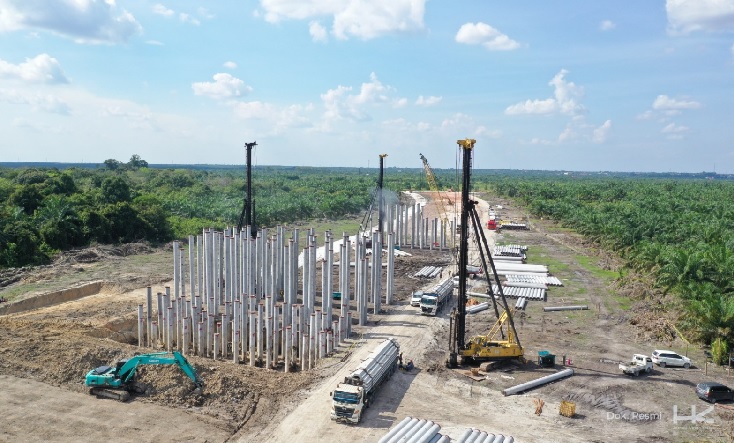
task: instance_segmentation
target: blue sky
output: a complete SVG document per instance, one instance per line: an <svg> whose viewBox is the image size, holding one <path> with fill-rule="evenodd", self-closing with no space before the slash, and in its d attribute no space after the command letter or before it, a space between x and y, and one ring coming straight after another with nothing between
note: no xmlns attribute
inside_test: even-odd
<svg viewBox="0 0 734 443"><path fill-rule="evenodd" d="M135 153L151 163L244 164L244 143L258 141L255 156L258 165L376 166L379 154L387 153L386 166L421 167L419 153L424 153L434 168L453 168L457 163L457 139L476 138L475 168L734 173L734 0L561 0L557 1L437 0L272 0L250 1L0 0L0 161L48 161L100 163L110 158L126 161Z"/></svg>

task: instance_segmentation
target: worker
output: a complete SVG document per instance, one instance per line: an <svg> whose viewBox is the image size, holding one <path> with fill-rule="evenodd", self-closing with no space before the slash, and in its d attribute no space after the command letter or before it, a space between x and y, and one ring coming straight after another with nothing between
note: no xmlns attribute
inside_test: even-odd
<svg viewBox="0 0 734 443"><path fill-rule="evenodd" d="M398 360L398 365L399 369L403 369L403 356L402 351L399 355Z"/></svg>
<svg viewBox="0 0 734 443"><path fill-rule="evenodd" d="M413 361L412 360L408 360L408 362L405 367L406 372L407 371L411 371L414 367Z"/></svg>

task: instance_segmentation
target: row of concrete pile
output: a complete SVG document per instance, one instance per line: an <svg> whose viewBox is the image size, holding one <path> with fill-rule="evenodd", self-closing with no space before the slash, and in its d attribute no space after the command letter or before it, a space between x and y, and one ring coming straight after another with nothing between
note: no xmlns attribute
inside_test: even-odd
<svg viewBox="0 0 734 443"><path fill-rule="evenodd" d="M446 245L445 230L434 220L430 232L428 220L422 220L422 207L397 205L387 211L386 234L376 232L334 240L330 232L326 232L323 246L318 248L313 229L308 230L304 250L299 254L300 230L294 229L288 239L284 228L260 229L253 238L249 225L240 232L230 229L221 232L207 229L197 236L190 236L187 245L177 241L173 243L173 287L155 295L149 287L145 303L138 306L138 345L159 348L272 368L283 365L287 372L297 366L303 369L313 368L317 360L331 354L337 346L350 336L352 324L366 325L368 312L380 313L382 303L392 304L394 280L394 254L388 252L386 271L383 271L382 254L371 254L370 251L396 251L396 246L430 247ZM335 251L340 257L337 265L334 260ZM321 292L316 292L319 280Z"/></svg>

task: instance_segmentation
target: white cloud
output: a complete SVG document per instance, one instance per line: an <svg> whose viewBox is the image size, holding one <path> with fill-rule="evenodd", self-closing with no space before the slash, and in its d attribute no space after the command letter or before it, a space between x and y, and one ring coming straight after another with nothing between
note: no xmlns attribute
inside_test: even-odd
<svg viewBox="0 0 734 443"><path fill-rule="evenodd" d="M502 138L502 131L498 130L491 130L481 125L476 128L474 135L476 137L480 137L492 139L498 139Z"/></svg>
<svg viewBox="0 0 734 443"><path fill-rule="evenodd" d="M58 97L48 94L44 95L40 93L31 93L10 89L0 89L0 102L22 105L30 105L33 109L63 115L70 115L70 107L65 101Z"/></svg>
<svg viewBox="0 0 734 443"><path fill-rule="evenodd" d="M559 142L563 142L570 141L577 137L577 133L574 130L571 125L569 125L559 134L558 139Z"/></svg>
<svg viewBox="0 0 734 443"><path fill-rule="evenodd" d="M203 7L199 7L197 10L197 14L201 17L205 19L210 20L215 18L215 15L208 10L208 9Z"/></svg>
<svg viewBox="0 0 734 443"><path fill-rule="evenodd" d="M688 34L695 31L721 31L730 32L734 31L734 0L666 0L666 9L668 21L668 31L672 34Z"/></svg>
<svg viewBox="0 0 734 443"><path fill-rule="evenodd" d="M528 100L510 106L505 109L505 114L509 115L530 114L550 114L559 113L569 115L576 115L584 112L585 108L576 101L583 96L583 88L565 80L568 70L562 69L549 83L554 89L554 98Z"/></svg>
<svg viewBox="0 0 734 443"><path fill-rule="evenodd" d="M530 142L531 144L536 145L549 145L553 144L553 142L543 139L536 137L535 137L530 140Z"/></svg>
<svg viewBox="0 0 734 443"><path fill-rule="evenodd" d="M681 125L677 125L674 123L670 123L661 130L662 133L668 134L681 133L689 131L689 128L685 126Z"/></svg>
<svg viewBox="0 0 734 443"><path fill-rule="evenodd" d="M270 133L261 133L262 136L278 135L283 134L290 128L309 128L313 126L311 119L307 115L313 111L313 105L291 105L280 108L274 104L257 101L251 102L231 102L227 104L231 107L235 116L244 120L259 120L264 122L261 126L270 128Z"/></svg>
<svg viewBox="0 0 734 443"><path fill-rule="evenodd" d="M473 45L481 45L487 49L495 51L508 50L513 50L519 48L520 44L491 26L481 22L475 23L467 23L461 26L455 37L456 42Z"/></svg>
<svg viewBox="0 0 734 443"><path fill-rule="evenodd" d="M682 125L678 125L674 123L670 123L661 129L661 133L666 134L666 138L672 140L680 140L684 138L684 134L688 132L689 128Z"/></svg>
<svg viewBox="0 0 734 443"><path fill-rule="evenodd" d="M0 59L0 78L15 79L30 83L46 83L50 84L69 83L68 79L65 75L58 60L44 53L17 65L12 64L4 60Z"/></svg>
<svg viewBox="0 0 734 443"><path fill-rule="evenodd" d="M200 25L200 21L196 18L191 16L190 14L181 12L183 13L179 13L179 20L184 23L189 23L198 26Z"/></svg>
<svg viewBox="0 0 734 443"><path fill-rule="evenodd" d="M147 40L145 43L149 45L156 46L163 46L165 45L161 42L156 40Z"/></svg>
<svg viewBox="0 0 734 443"><path fill-rule="evenodd" d="M195 17L188 13L182 12L177 13L177 12L161 4L155 4L152 9L155 14L161 15L165 17L171 17L178 16L179 21L183 23L188 23L196 26L200 26L200 21ZM199 8L198 13L205 18L209 19L214 17L204 8Z"/></svg>
<svg viewBox="0 0 734 443"><path fill-rule="evenodd" d="M396 108L402 108L406 106L408 102L407 98L400 98L393 101L393 107Z"/></svg>
<svg viewBox="0 0 734 443"><path fill-rule="evenodd" d="M152 9L153 13L160 15L169 17L175 15L175 11L164 6L165 5L159 4L155 4Z"/></svg>
<svg viewBox="0 0 734 443"><path fill-rule="evenodd" d="M424 28L423 20L426 0L373 0L369 1L309 0L261 0L260 5L264 11L263 15L266 21L274 23L284 20L306 20L318 18L333 18L331 33L338 39L347 39L352 36L366 40L397 32L414 32ZM258 17L260 13L256 11L254 15Z"/></svg>
<svg viewBox="0 0 734 443"><path fill-rule="evenodd" d="M309 32L311 36L313 41L325 42L328 41L328 33L325 27L316 21L309 22Z"/></svg>
<svg viewBox="0 0 734 443"><path fill-rule="evenodd" d="M555 113L557 109L556 100L552 98L542 100L528 100L510 106L505 110L505 114L509 115L528 114L548 114Z"/></svg>
<svg viewBox="0 0 734 443"><path fill-rule="evenodd" d="M605 20L600 23L599 28L602 31L608 31L612 30L616 28L616 24L610 20Z"/></svg>
<svg viewBox="0 0 734 443"><path fill-rule="evenodd" d="M235 62L231 61L226 61L223 65L224 67L228 69L232 69L232 70L237 68L237 64Z"/></svg>
<svg viewBox="0 0 734 443"><path fill-rule="evenodd" d="M652 107L656 110L660 110L664 111L669 110L674 110L697 109L701 107L701 105L699 102L688 100L679 100L671 98L666 95L658 95L654 101Z"/></svg>
<svg viewBox="0 0 734 443"><path fill-rule="evenodd" d="M420 95L416 101L415 103L416 105L428 107L439 103L442 101L442 97L438 96L429 96L425 97L421 95Z"/></svg>
<svg viewBox="0 0 734 443"><path fill-rule="evenodd" d="M254 101L252 102L239 102L232 104L233 110L236 116L243 119L265 119L274 111L274 107L270 104L258 101Z"/></svg>
<svg viewBox="0 0 734 443"><path fill-rule="evenodd" d="M0 0L0 32L6 32L24 29L46 30L56 34L71 38L80 43L115 43L126 42L129 38L142 32L142 28L133 15L125 10L117 7L114 0L89 0L55 1Z"/></svg>
<svg viewBox="0 0 734 443"><path fill-rule="evenodd" d="M215 99L222 99L235 98L253 91L251 87L245 85L243 81L227 73L218 73L213 76L214 82L196 82L191 85L195 95L200 95L209 97Z"/></svg>
<svg viewBox="0 0 734 443"><path fill-rule="evenodd" d="M320 95L325 109L323 130L327 131L331 129L331 124L334 120L343 119L361 122L368 121L372 119L366 108L386 103L392 103L393 107L399 107L403 99L399 98L393 98L394 88L380 82L375 73L371 73L369 82L363 83L360 87L359 94L349 94L354 88L340 85Z"/></svg>
<svg viewBox="0 0 734 443"><path fill-rule="evenodd" d="M606 120L602 125L598 127L593 130L592 141L597 144L604 143L607 139L612 126L611 120Z"/></svg>
<svg viewBox="0 0 734 443"><path fill-rule="evenodd" d="M119 105L115 104L106 107L103 112L104 117L118 118L124 120L130 128L157 131L161 131L161 128L152 114L149 110L135 110L133 111L125 109Z"/></svg>

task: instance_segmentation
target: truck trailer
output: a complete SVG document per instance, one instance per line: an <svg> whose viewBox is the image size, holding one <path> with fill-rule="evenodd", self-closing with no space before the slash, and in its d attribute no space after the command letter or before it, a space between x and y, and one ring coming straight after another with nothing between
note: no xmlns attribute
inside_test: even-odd
<svg viewBox="0 0 734 443"><path fill-rule="evenodd" d="M347 377L337 387L331 394L332 404L330 416L332 420L356 424L360 422L363 412L371 403L373 397L381 385L393 374L397 367L397 363L400 350L397 340L393 339L386 339Z"/></svg>
<svg viewBox="0 0 734 443"><path fill-rule="evenodd" d="M428 291L426 291L421 299L420 305L422 314L435 316L448 301L453 291L454 286L451 278L447 278L447 279L439 283Z"/></svg>

